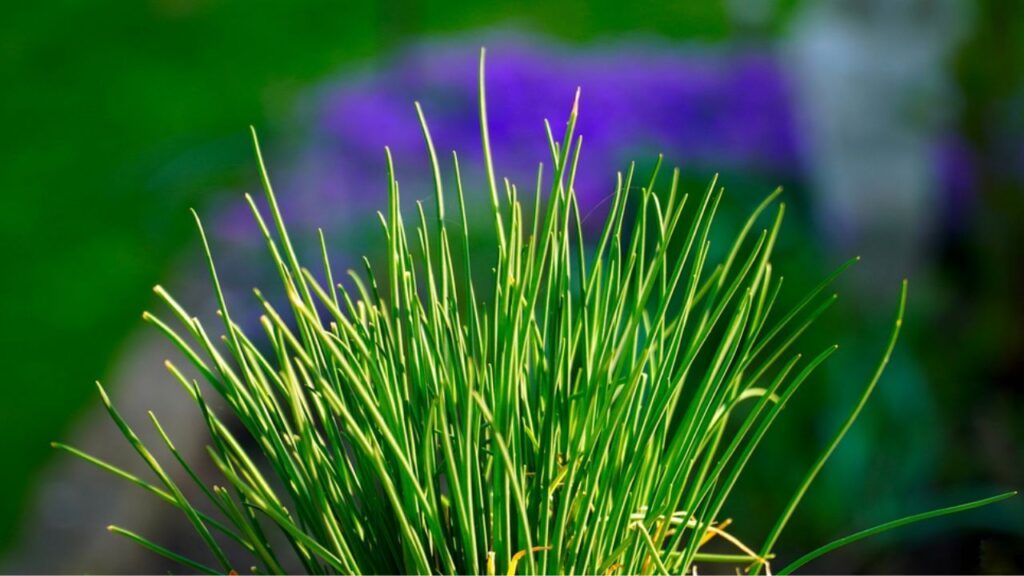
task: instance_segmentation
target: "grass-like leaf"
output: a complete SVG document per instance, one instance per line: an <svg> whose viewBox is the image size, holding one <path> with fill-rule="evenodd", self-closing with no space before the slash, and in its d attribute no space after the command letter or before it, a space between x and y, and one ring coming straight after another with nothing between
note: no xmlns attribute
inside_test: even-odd
<svg viewBox="0 0 1024 576"><path fill-rule="evenodd" d="M785 212L776 190L755 209L719 262L711 258L711 229L724 194L716 179L694 197L679 188L679 172L660 178L661 159L645 185L634 185L634 167L620 175L600 237L586 239L573 184L583 139L575 134L579 91L560 139L547 124L551 169L540 168L532 202L522 202L517 185L497 179L488 134L483 53L480 66L480 125L493 229L493 261L471 262L470 221L458 157L452 153L452 175L444 174L422 108L415 105L432 169L435 196L433 211L417 203L414 224L407 224L390 152L385 151L390 202L380 217L388 258L383 270L348 271L349 284L335 282L323 233L319 233L322 275L303 267L286 228L258 143L253 135L270 220L247 198L287 297L280 307L257 291L263 337L250 336L231 316L202 224L196 216L224 332L218 340L159 286L176 323L145 315L181 351L205 383L190 381L170 362L167 367L193 399L212 438L208 452L226 487L207 485L151 417L166 446L216 514L195 507L99 389L117 426L160 481L158 485L63 445L58 446L141 487L184 512L222 572L241 565L276 574L293 565L311 573L688 573L704 562L769 569L775 543L805 492L863 408L895 345L907 297L904 283L891 341L855 409L804 479L758 553L728 532L721 513L752 454L793 394L835 350L834 345L805 359L792 350L801 334L836 300L827 288L853 261L844 264L787 311L776 309L782 283L770 260ZM995 498L892 522L823 547L787 567L787 571L835 547L898 525L994 502ZM217 570L117 527L118 533L197 572ZM210 409L204 394L220 395L246 437ZM220 539L231 539L249 558L230 558ZM735 548L731 554L703 549L715 537ZM448 205L445 184L455 184L454 207Z"/></svg>

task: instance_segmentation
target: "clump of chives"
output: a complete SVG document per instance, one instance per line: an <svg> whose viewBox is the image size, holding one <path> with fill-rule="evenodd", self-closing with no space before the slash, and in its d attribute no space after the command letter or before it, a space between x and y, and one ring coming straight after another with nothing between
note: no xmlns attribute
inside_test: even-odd
<svg viewBox="0 0 1024 576"><path fill-rule="evenodd" d="M289 300L282 311L255 292L265 312L261 339L246 334L229 312L205 234L197 217L225 335L218 342L164 290L157 289L181 327L145 314L178 347L206 383L189 380L171 361L166 366L196 403L211 434L210 454L225 486L208 486L176 450L154 414L149 415L172 455L208 502L192 502L99 389L114 422L159 480L156 484L62 444L56 445L136 484L182 510L209 550L202 560L176 552L121 527L111 530L194 571L215 574L248 569L278 574L296 563L309 573L686 573L710 563L770 571L775 542L809 486L868 400L896 344L907 296L904 282L890 341L851 414L806 475L761 546L749 546L729 533L721 512L756 447L791 396L836 349L833 345L806 358L790 349L836 298L826 289L853 261L842 265L789 310L775 309L782 279L773 274L771 254L785 214L776 189L754 210L721 261L710 258L710 230L724 192L715 178L701 194L683 193L676 170L664 185L659 164L645 182L636 181L633 167L621 175L596 247L588 250L574 188L582 138L575 135L578 91L562 139L547 125L551 169L539 169L533 198L524 202L516 185L497 179L491 155L481 53L479 112L495 251L491 262L471 262L468 218L457 155L449 159L455 190L445 190L443 169L421 109L416 107L434 176L435 204L430 210L418 202L414 225L405 224L391 158L387 153L389 205L380 218L389 256L385 271L349 272L349 284L335 282L323 237L320 278L298 261L256 143L270 220L246 197ZM778 572L784 574L839 546L906 523L986 505L1009 494L911 516L826 544ZM250 441L208 407L206 393L222 397ZM475 283L473 270L483 264L492 271L489 285ZM719 538L733 551L710 552L705 545ZM767 228L757 228L769 209L776 213Z"/></svg>

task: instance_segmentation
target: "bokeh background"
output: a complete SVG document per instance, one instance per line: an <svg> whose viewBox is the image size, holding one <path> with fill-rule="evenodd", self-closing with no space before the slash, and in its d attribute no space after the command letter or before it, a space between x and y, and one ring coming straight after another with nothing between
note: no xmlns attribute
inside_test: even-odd
<svg viewBox="0 0 1024 576"><path fill-rule="evenodd" d="M841 304L805 342L805 350L838 341L842 352L773 431L731 509L737 534L757 542L856 397L880 351L902 276L911 278L911 305L906 337L870 405L805 500L778 549L787 557L839 536L894 517L1024 485L1024 4L1013 0L715 0L683 2L502 2L436 1L247 3L209 0L12 3L0 19L0 199L0 243L6 255L0 301L3 376L0 415L0 570L23 572L156 572L168 567L102 529L116 521L184 551L191 545L184 520L131 485L98 474L49 448L50 440L66 440L142 471L99 412L93 380L107 381L132 419L142 424L148 407L172 423L179 445L200 454L204 440L160 361L175 352L139 320L141 311L156 304L150 288L163 283L201 312L211 305L188 207L205 215L234 302L270 276L240 196L258 185L247 125L257 126L294 234L313 240L316 226L325 226L339 268L376 249L373 211L384 205L383 144L393 145L407 198L427 197L430 183L411 101L422 100L440 149L458 149L468 166L479 156L473 99L476 50L488 45L493 130L499 171L529 187L534 163L545 158L543 119L561 122L577 85L582 86L583 196L596 213L611 191L615 173L635 159L642 175L660 151L683 170L683 185L697 191L719 170L729 195L719 231L728 235L749 207L781 183L790 209L777 262L794 297L852 254L865 258L840 284ZM1024 571L1024 505L1013 502L903 530L846 549L808 568L814 572L1017 573Z"/></svg>

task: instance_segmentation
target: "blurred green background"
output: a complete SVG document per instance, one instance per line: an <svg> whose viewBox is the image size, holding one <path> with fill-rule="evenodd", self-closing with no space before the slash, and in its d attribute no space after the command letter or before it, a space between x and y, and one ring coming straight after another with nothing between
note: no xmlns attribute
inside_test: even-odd
<svg viewBox="0 0 1024 576"><path fill-rule="evenodd" d="M3 128L0 144L0 238L9 262L4 268L0 309L3 328L4 399L0 404L0 547L14 546L42 469L54 455L49 446L94 399L93 380L106 376L151 300L150 286L167 280L173 265L195 242L187 207L202 207L222 190L248 188L255 173L246 126L254 123L270 146L284 147L295 101L309 86L421 38L508 24L575 43L597 45L604 39L646 34L688 42L744 42L782 33L801 1L775 1L771 18L755 31L738 25L722 2L503 2L437 1L248 3L211 0L150 0L137 2L65 1L8 4L0 21L0 124ZM962 234L944 243L938 275L942 288L932 292L942 313L929 315L914 337L937 389L937 422L959 441L937 448L948 455L934 481L939 485L991 480L995 486L1020 481L1023 451L1017 441L1022 393L1024 221L1022 191L1005 162L1024 163L1024 158L997 158L993 133L1024 93L1024 4L1013 0L984 0L972 4L971 30L955 55L953 72L963 100L956 124L980 156L978 208ZM993 526L997 566L1020 567L1020 538ZM970 556L985 530L973 527L946 537ZM996 447L980 445L977 419L990 427L1017 426L1017 432L997 434ZM873 566L907 566L885 558ZM812 544L832 534L807 535ZM969 332L949 333L950 325Z"/></svg>

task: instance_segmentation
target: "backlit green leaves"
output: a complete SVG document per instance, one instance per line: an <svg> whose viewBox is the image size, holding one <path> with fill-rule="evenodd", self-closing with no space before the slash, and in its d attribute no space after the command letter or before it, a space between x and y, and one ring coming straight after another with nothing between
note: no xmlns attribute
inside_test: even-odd
<svg viewBox="0 0 1024 576"><path fill-rule="evenodd" d="M382 270L349 271L347 282L335 283L322 233L317 274L304 267L290 239L257 143L256 149L272 226L247 197L287 296L281 309L257 291L262 336L248 335L229 312L205 234L199 224L224 333L218 340L160 288L175 322L146 315L183 353L206 382L191 382L170 362L167 367L191 397L211 435L210 455L224 486L207 486L152 419L176 462L208 502L197 509L103 395L118 426L164 487L68 448L72 452L136 484L184 511L210 552L194 561L121 528L114 531L195 571L254 569L276 573L295 565L310 573L640 573L683 573L704 562L766 568L776 539L809 485L862 408L880 376L902 322L904 287L891 343L854 411L803 482L758 554L728 533L720 516L734 485L781 409L836 347L814 352L808 361L792 350L799 335L835 301L825 290L847 263L789 310L776 310L781 278L774 275L770 257L785 214L776 190L753 212L720 262L712 260L710 233L724 193L716 180L694 197L680 189L678 172L659 178L659 166L644 185L635 185L633 167L620 177L600 236L587 239L573 185L583 140L574 133L579 106L578 92L560 140L548 125L550 170L540 169L533 198L524 202L515 184L499 185L491 158L481 57L480 118L488 190L464 187L455 154L450 175L444 174L421 107L416 106L433 172L435 203L432 211L419 204L409 225L389 152L385 154L390 202L381 219L388 257ZM466 193L490 195L493 260L472 263ZM248 438L243 439L208 406L205 394L219 394ZM712 553L701 549L714 536L731 544L735 553ZM225 537L248 557L232 558L220 545ZM446 205L444 181L455 178L454 205ZM479 270L490 270L489 282L479 282Z"/></svg>

